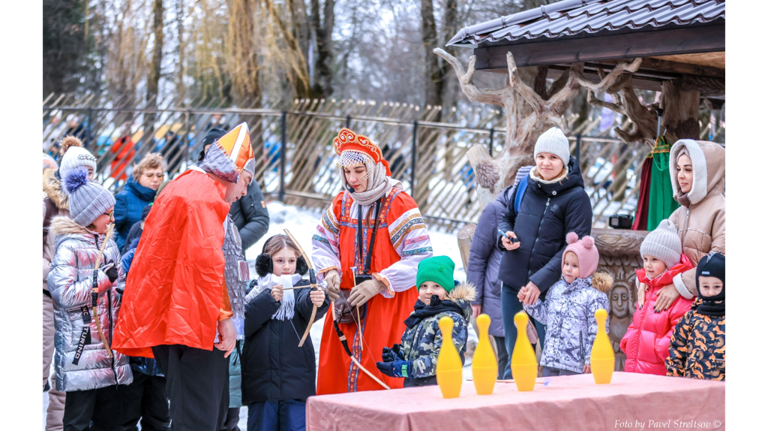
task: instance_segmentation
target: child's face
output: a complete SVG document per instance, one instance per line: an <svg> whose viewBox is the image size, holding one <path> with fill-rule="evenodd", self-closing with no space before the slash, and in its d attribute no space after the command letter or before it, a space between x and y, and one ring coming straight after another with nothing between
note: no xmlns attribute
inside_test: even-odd
<svg viewBox="0 0 768 431"><path fill-rule="evenodd" d="M703 297L710 297L715 296L721 292L723 288L723 283L719 278L710 276L699 276L699 288L700 292Z"/></svg>
<svg viewBox="0 0 768 431"><path fill-rule="evenodd" d="M644 264L644 268L646 272L646 276L650 279L654 278L659 275L663 273L667 269L666 264L662 261L652 256L648 255L644 255L643 258Z"/></svg>
<svg viewBox="0 0 768 431"><path fill-rule="evenodd" d="M580 278L580 271L578 259L575 253L571 252L567 252L565 256L562 271L566 282L570 284L577 278Z"/></svg>
<svg viewBox="0 0 768 431"><path fill-rule="evenodd" d="M447 294L446 290L438 284L430 281L426 281L419 286L419 299L428 306L430 304L432 295L437 295L440 300L444 300Z"/></svg>
<svg viewBox="0 0 768 431"><path fill-rule="evenodd" d="M286 247L272 255L273 274L277 276L286 275L293 275L296 271L296 266L298 257L294 251L287 247Z"/></svg>
<svg viewBox="0 0 768 431"><path fill-rule="evenodd" d="M102 214L94 220L92 224L94 228L93 231L99 234L104 234L107 232L109 224L114 221L114 206L109 208L106 212Z"/></svg>

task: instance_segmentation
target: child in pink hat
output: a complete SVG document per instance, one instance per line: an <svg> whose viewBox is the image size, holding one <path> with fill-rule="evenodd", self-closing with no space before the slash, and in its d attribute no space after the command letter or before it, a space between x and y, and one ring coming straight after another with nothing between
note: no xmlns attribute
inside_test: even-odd
<svg viewBox="0 0 768 431"><path fill-rule="evenodd" d="M613 284L612 276L604 273L596 273L599 259L599 254L592 237L586 236L579 240L577 233L571 232L566 237L567 246L563 254L561 279L551 287L544 301L538 300L531 306L524 305L526 312L548 328L541 357L542 373L544 377L587 373L591 372L590 361L591 351L598 329L594 315L596 310L601 309L609 310L608 294ZM524 287L520 292L519 299L525 295Z"/></svg>

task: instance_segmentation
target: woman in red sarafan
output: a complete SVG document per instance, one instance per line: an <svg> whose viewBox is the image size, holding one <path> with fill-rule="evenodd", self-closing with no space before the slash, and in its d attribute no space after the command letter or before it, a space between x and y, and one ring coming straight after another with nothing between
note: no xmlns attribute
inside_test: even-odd
<svg viewBox="0 0 768 431"><path fill-rule="evenodd" d="M320 350L317 393L326 394L384 389L381 385L363 371L367 370L391 388L402 388L403 380L384 376L375 368L383 347L397 343L405 329L404 323L418 297L414 284L419 262L432 255L432 247L425 223L415 201L404 191L400 182L391 178L388 163L383 157L378 145L348 129L342 129L334 140L334 146L339 159L344 190L338 194L320 221L313 238L312 258L321 278L327 282L329 297L335 301L335 307L357 319L356 307L360 307L360 320L339 324L342 316L335 312L338 327L345 337L352 355L366 370L362 370L348 355L338 336L332 319L325 319Z"/></svg>

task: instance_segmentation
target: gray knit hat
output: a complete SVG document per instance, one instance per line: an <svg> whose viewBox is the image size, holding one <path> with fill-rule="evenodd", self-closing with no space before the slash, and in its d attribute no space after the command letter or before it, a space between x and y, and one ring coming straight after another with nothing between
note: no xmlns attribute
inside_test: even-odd
<svg viewBox="0 0 768 431"><path fill-rule="evenodd" d="M60 162L60 174L61 178L66 178L69 173L74 169L80 166L90 166L96 173L97 169L97 160L89 151L82 147L78 146L71 146L66 151Z"/></svg>
<svg viewBox="0 0 768 431"><path fill-rule="evenodd" d="M563 161L564 165L568 165L570 158L570 146L567 138L561 129L553 127L548 130L539 136L535 145L534 154L534 159L540 153L545 152L554 154L560 158Z"/></svg>
<svg viewBox="0 0 768 431"><path fill-rule="evenodd" d="M75 222L82 226L86 227L90 225L110 208L115 205L116 201L112 194L102 186L87 179L88 173L85 167L79 166L69 171L67 175L64 179L64 184L65 188L69 194L69 205L70 215Z"/></svg>
<svg viewBox="0 0 768 431"><path fill-rule="evenodd" d="M682 251L681 241L676 228L669 220L666 219L661 221L657 228L648 234L641 245L640 250L641 256L649 255L654 257L663 261L668 269L680 263Z"/></svg>

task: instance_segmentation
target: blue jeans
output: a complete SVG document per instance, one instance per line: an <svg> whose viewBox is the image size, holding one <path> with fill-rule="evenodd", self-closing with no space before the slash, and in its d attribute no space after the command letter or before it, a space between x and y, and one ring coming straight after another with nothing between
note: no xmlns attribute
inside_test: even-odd
<svg viewBox="0 0 768 431"><path fill-rule="evenodd" d="M298 400L286 400L284 401L270 401L257 403L248 405L248 412L247 431L304 431L306 428L306 403Z"/></svg>
<svg viewBox="0 0 768 431"><path fill-rule="evenodd" d="M512 379L511 362L515 343L517 339L517 329L514 323L514 315L521 311L524 311L523 304L517 299L517 292L507 285L503 283L501 295L503 324L505 332L505 342L508 355L508 360L503 375L503 379L508 380ZM546 333L546 326L533 319L539 338L541 346L543 346Z"/></svg>

